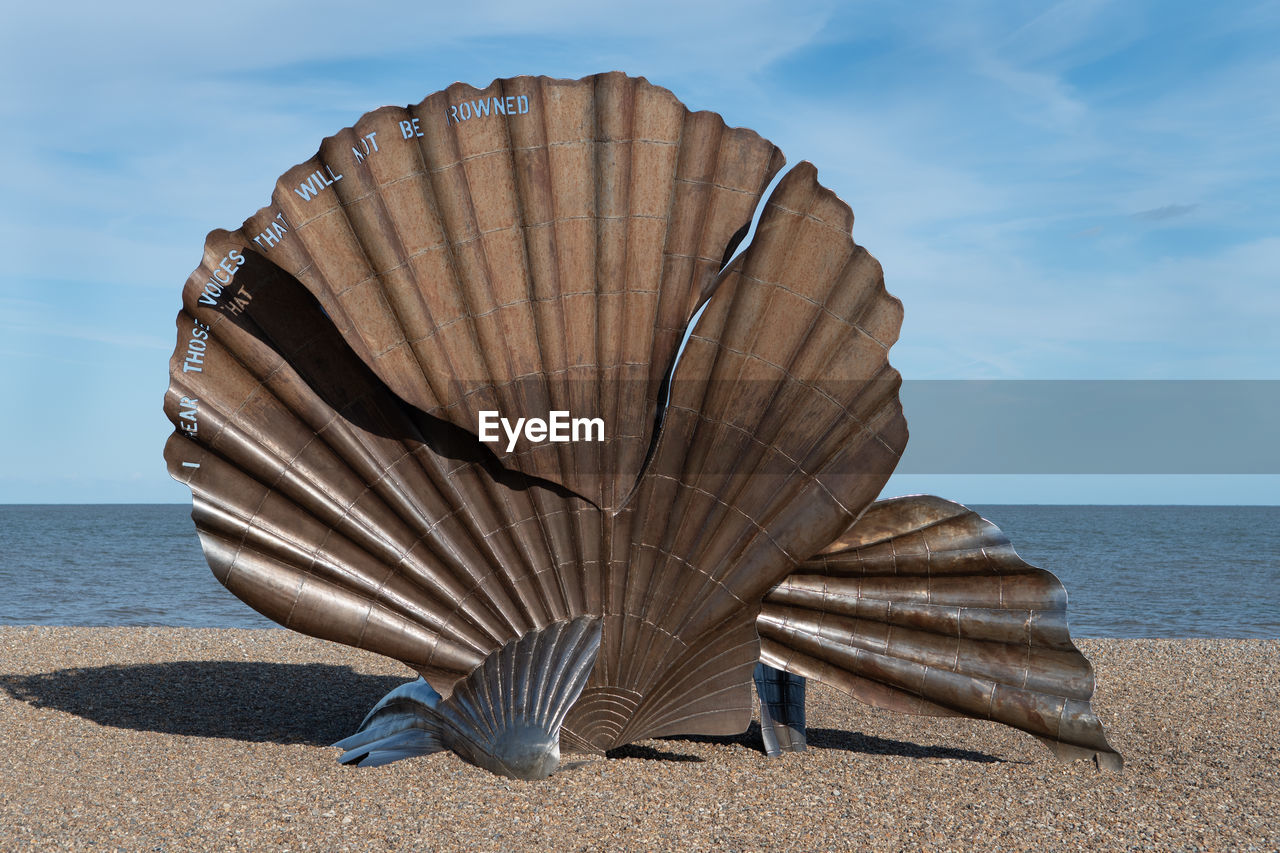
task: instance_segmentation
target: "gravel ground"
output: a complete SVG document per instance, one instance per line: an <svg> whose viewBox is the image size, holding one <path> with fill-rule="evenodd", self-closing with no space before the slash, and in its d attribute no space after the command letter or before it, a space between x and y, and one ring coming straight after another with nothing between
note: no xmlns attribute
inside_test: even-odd
<svg viewBox="0 0 1280 853"><path fill-rule="evenodd" d="M1089 849L1280 850L1280 641L1208 640L1081 640L1098 672L1095 708L1127 762L1123 774L1098 773L1089 762L1061 765L1033 738L987 722L909 717L871 709L819 684L809 689L810 750L772 760L759 752L757 726L740 738L651 740L533 784L501 779L444 754L368 769L340 767L330 743L350 733L377 698L412 674L394 661L283 631L141 628L0 627L0 849L574 850Z"/></svg>

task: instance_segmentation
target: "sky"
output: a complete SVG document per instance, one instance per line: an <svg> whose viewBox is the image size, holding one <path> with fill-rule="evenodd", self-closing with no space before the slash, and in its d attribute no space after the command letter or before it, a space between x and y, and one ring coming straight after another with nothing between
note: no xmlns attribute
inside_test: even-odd
<svg viewBox="0 0 1280 853"><path fill-rule="evenodd" d="M160 454L171 427L160 411L182 285L199 262L207 231L234 227L268 201L276 177L313 154L322 139L383 104L412 104L458 80L478 85L520 73L576 78L616 68L667 87L693 109L709 109L778 143L792 164L806 159L857 214L854 237L878 258L907 315L891 360L909 383L904 399L914 442L887 492L930 492L972 503L1280 503L1280 466L1269 440L1280 427L1280 4L1149 2L973 3L805 2L492 3L488 4L232 2L212 4L7 4L0 16L0 140L8 157L0 188L0 503L185 502L187 490L168 479ZM913 418L911 382L948 391L1018 380L1085 380L1107 399L1161 381L1194 403L1086 419L1082 430L1002 429L987 408L967 405L980 451L1016 445L1025 467L931 468L912 447L939 448L959 417L920 402ZM1126 465L1127 448L1145 444L1135 424L1173 423L1187 407L1200 416L1155 464ZM1063 442L1108 444L1113 462L1073 469ZM1226 444L1258 468L1215 462L1211 450ZM1090 427L1132 416L1118 431Z"/></svg>

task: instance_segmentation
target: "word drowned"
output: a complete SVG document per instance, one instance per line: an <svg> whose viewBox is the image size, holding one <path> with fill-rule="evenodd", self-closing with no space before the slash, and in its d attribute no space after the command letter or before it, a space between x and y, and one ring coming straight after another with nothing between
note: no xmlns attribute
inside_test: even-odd
<svg viewBox="0 0 1280 853"><path fill-rule="evenodd" d="M556 410L549 412L549 421L538 418L517 418L514 424L508 419L500 417L499 412L492 410L482 410L479 414L479 437L482 442L495 443L501 441L497 431L500 425L508 440L506 451L511 453L522 433L529 443L539 443L545 441L560 443L584 441L589 442L604 441L604 422L602 418L571 418L569 412Z"/></svg>
<svg viewBox="0 0 1280 853"><path fill-rule="evenodd" d="M281 212L270 222L266 230L253 238L253 242L265 251L279 243L281 239L289 230L283 212Z"/></svg>
<svg viewBox="0 0 1280 853"><path fill-rule="evenodd" d="M495 115L522 115L530 112L529 95L500 96L495 96L468 100L449 106L446 112L446 124L451 126L474 118ZM419 138L424 136L420 123L420 117L399 121L399 126L403 139Z"/></svg>
<svg viewBox="0 0 1280 853"><path fill-rule="evenodd" d="M321 191L333 185L343 178L343 174L335 174L331 166L327 166L322 170L317 170L309 175L307 180L301 183L294 191L305 201L309 201Z"/></svg>
<svg viewBox="0 0 1280 853"><path fill-rule="evenodd" d="M480 98L451 105L447 114L447 123L451 125L458 124L469 119L497 114L506 115L520 115L529 113L529 97L525 95L515 96Z"/></svg>

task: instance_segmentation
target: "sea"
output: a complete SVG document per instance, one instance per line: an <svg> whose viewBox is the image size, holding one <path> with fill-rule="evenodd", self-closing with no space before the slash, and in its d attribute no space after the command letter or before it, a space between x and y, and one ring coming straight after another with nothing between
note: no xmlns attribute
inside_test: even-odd
<svg viewBox="0 0 1280 853"><path fill-rule="evenodd" d="M1008 505L973 507L1005 531L1024 560L1055 573L1069 592L1068 616L1073 637L1181 637L1280 638L1280 506L1066 506ZM0 505L0 625L154 626L268 628L277 627L234 597L215 580L204 559L187 505L166 504Z"/></svg>

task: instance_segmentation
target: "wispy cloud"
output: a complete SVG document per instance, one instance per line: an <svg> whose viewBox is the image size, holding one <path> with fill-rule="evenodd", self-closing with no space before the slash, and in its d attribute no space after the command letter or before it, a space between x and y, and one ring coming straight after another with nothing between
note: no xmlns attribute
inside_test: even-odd
<svg viewBox="0 0 1280 853"><path fill-rule="evenodd" d="M1160 221L1182 217L1196 210L1199 205L1195 204L1186 205L1176 204L1171 204L1149 209L1131 214L1132 218L1143 221Z"/></svg>
<svg viewBox="0 0 1280 853"><path fill-rule="evenodd" d="M52 411L67 387L139 394L138 410L111 403L110 441L137 471L155 454L153 424L181 284L198 260L205 232L235 226L267 200L278 174L313 154L320 139L384 103L411 103L459 78L476 83L523 72L575 77L614 67L647 76L697 108L712 109L779 142L791 160L809 159L858 215L854 236L884 262L889 289L904 299L907 320L893 359L909 377L1275 377L1280 354L1275 273L1280 264L1280 100L1268 96L1280 86L1280 13L1274 3L1250 3L1227 10L1186 2L1067 0L1036 9L1000 0L955 6L758 0L613 4L586 0L443 5L392 1L355 14L350 3L229 1L221 4L9 4L0 19L0 141L6 152L0 227L0 329L6 348L0 368L22 411ZM9 418L4 446L51 449L72 439L47 420Z"/></svg>

